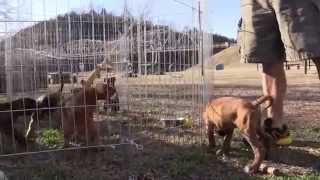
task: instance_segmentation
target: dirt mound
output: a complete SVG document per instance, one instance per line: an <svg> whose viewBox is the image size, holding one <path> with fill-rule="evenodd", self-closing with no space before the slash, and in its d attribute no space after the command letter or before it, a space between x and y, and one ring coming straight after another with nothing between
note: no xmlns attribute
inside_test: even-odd
<svg viewBox="0 0 320 180"><path fill-rule="evenodd" d="M239 50L237 45L235 45L225 49L211 57L205 60L205 61L204 65L205 69L211 69L211 70L215 69L215 65L220 64L224 64L225 67L233 67L241 65L240 60ZM195 66L187 70L187 71L191 71L198 70L201 68L201 64L199 64Z"/></svg>
<svg viewBox="0 0 320 180"><path fill-rule="evenodd" d="M239 65L240 63L240 59L239 50L237 45L234 45L216 54L211 58L205 62L205 67L212 67L216 64L218 64L222 63L226 66Z"/></svg>

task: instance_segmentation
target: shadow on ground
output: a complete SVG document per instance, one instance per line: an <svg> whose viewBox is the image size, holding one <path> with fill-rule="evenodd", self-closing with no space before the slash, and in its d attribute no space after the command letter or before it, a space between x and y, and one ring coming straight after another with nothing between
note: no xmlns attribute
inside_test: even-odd
<svg viewBox="0 0 320 180"><path fill-rule="evenodd" d="M275 148L273 149L269 160L275 163L281 164L289 166L298 167L303 169L299 171L312 171L318 173L320 173L320 156L319 151L320 143L312 142L295 141L291 146L287 147L281 147ZM304 172L297 172L298 174Z"/></svg>

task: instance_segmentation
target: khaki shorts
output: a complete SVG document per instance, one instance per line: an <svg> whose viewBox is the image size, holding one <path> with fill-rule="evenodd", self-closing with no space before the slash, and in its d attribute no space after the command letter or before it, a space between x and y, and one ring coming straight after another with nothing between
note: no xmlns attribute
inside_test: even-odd
<svg viewBox="0 0 320 180"><path fill-rule="evenodd" d="M240 47L241 61L251 63L270 63L288 61L297 61L307 59L314 59L320 57L320 0L241 0L241 15L242 19L240 24L239 24L238 43Z"/></svg>

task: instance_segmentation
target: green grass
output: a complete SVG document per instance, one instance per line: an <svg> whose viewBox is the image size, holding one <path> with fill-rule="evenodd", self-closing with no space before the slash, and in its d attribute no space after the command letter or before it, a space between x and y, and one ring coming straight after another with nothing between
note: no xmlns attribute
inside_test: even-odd
<svg viewBox="0 0 320 180"><path fill-rule="evenodd" d="M289 130L294 140L295 139L300 139L306 141L312 141L319 140L320 138L320 128L293 128Z"/></svg>
<svg viewBox="0 0 320 180"><path fill-rule="evenodd" d="M8 100L7 96L0 95L0 103L4 103L9 101Z"/></svg>
<svg viewBox="0 0 320 180"><path fill-rule="evenodd" d="M277 177L270 176L268 177L263 178L263 179L268 180L319 180L320 178L320 174L312 173L314 174L310 174L298 176L293 176L285 175Z"/></svg>
<svg viewBox="0 0 320 180"><path fill-rule="evenodd" d="M63 132L60 132L62 131L56 129L52 129L49 128L47 129L42 130L39 132L39 136L37 137L37 141L42 145L49 148L62 148L64 143L64 139Z"/></svg>
<svg viewBox="0 0 320 180"><path fill-rule="evenodd" d="M190 151L181 153L177 153L176 158L169 163L168 166L169 174L174 177L182 176L186 176L196 168L200 166L204 166L208 163L207 159L210 159L210 156L208 154L204 154L199 148L193 148Z"/></svg>

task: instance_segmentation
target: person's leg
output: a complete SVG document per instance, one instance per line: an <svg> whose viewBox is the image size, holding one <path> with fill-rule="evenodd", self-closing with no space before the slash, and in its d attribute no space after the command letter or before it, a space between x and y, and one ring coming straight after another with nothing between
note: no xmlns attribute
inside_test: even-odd
<svg viewBox="0 0 320 180"><path fill-rule="evenodd" d="M273 97L273 102L272 106L268 109L268 118L272 118L272 127L275 128L281 128L283 124L283 103L286 92L287 85L286 81L286 77L284 69L284 66L282 62L278 62L280 63L265 63L261 66L263 66L262 79L262 86L264 95L269 95Z"/></svg>
<svg viewBox="0 0 320 180"><path fill-rule="evenodd" d="M280 27L277 18L276 13L272 7L269 0L261 0L257 1L253 0L241 0L241 15L242 19L241 26L238 37L238 43L240 47L241 61L248 63L261 63L263 66L262 80L263 92L265 95L269 95L273 97L274 103L271 108L268 109L268 117L264 122L264 128L267 133L272 136L276 143L277 144L291 144L291 138L287 127L283 125L283 102L286 91L286 79L283 62L287 56L279 27Z"/></svg>

